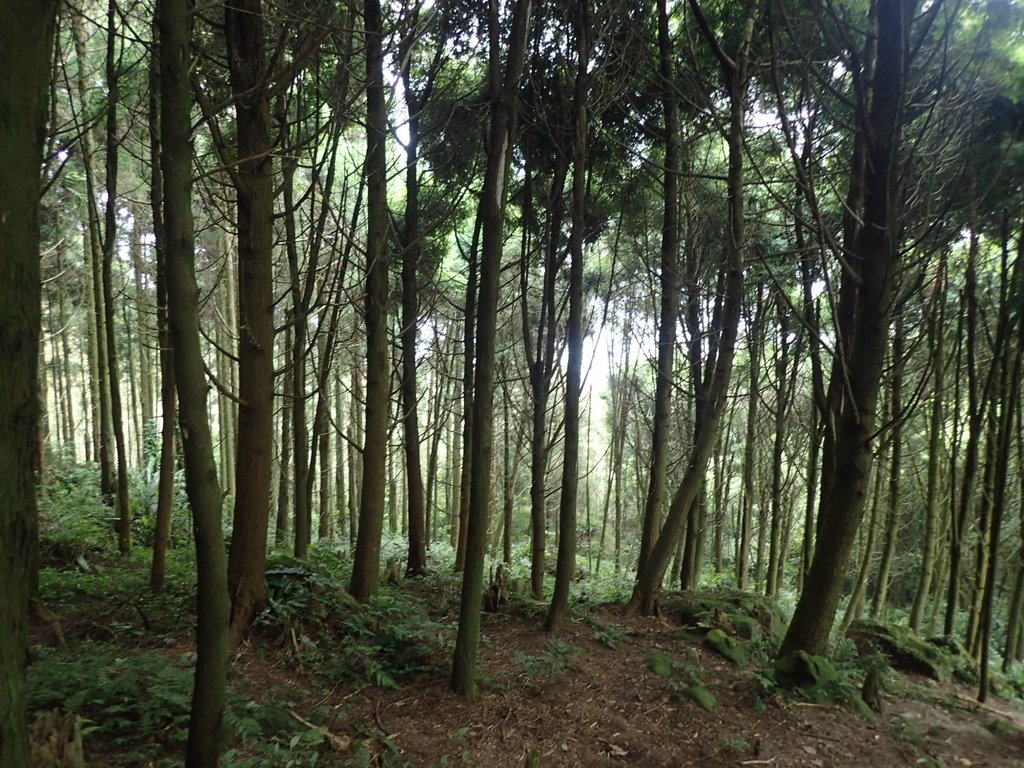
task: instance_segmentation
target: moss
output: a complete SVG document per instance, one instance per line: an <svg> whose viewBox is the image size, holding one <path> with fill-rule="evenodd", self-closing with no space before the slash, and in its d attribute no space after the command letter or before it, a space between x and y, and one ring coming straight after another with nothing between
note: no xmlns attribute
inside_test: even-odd
<svg viewBox="0 0 1024 768"><path fill-rule="evenodd" d="M948 649L923 639L906 626L866 620L859 620L850 625L847 634L857 645L863 655L868 648L882 654L888 658L893 667L905 671L923 675L941 682L946 682L951 678L954 665L954 656Z"/></svg>
<svg viewBox="0 0 1024 768"><path fill-rule="evenodd" d="M647 664L649 669L655 674L660 677L667 677L671 676L673 669L672 662L664 655L655 651L651 651L647 657Z"/></svg>
<svg viewBox="0 0 1024 768"><path fill-rule="evenodd" d="M811 655L801 651L797 651L774 661L773 670L776 681L782 688L829 689L835 686L839 680L839 676L835 668L828 659L822 656Z"/></svg>
<svg viewBox="0 0 1024 768"><path fill-rule="evenodd" d="M742 613L733 612L728 614L729 621L736 635L746 640L756 641L760 639L763 631L760 623L755 619Z"/></svg>
<svg viewBox="0 0 1024 768"><path fill-rule="evenodd" d="M747 660L747 651L745 646L728 635L720 629L712 629L707 634L704 641L706 645L727 659L738 665L744 664Z"/></svg>
<svg viewBox="0 0 1024 768"><path fill-rule="evenodd" d="M685 691L685 695L707 711L712 711L717 704L716 699L709 689L701 685L691 685Z"/></svg>

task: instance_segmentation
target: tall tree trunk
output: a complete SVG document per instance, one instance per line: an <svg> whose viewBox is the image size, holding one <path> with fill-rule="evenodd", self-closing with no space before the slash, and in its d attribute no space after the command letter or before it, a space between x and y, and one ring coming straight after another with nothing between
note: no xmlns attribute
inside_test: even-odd
<svg viewBox="0 0 1024 768"><path fill-rule="evenodd" d="M221 497L207 408L207 384L200 341L198 296L194 259L194 232L191 208L192 173L190 60L191 10L186 0L161 0L158 6L160 34L162 167L164 176L164 220L166 231L167 286L185 468L186 488L192 510L197 562L197 653L185 764L187 768L215 768L218 762L228 663L228 621L230 608L221 517Z"/></svg>
<svg viewBox="0 0 1024 768"><path fill-rule="evenodd" d="M0 355L5 369L0 381L0 515L0 665L0 766L27 766L31 764L27 729L25 669L28 658L28 604L30 593L29 572L37 550L36 473L38 469L37 435L39 418L38 359L41 328L41 301L39 223L40 170L47 113L47 97L57 2L52 1L16 0L0 4L0 121L0 243L4 243L0 265Z"/></svg>
<svg viewBox="0 0 1024 768"><path fill-rule="evenodd" d="M473 377L475 369L475 358L474 347L476 336L475 324L478 287L478 248L483 219L478 211L467 267L468 272L464 313L462 393L463 433L461 452L457 514L457 526L453 526L453 543L456 549L455 572L463 572L465 565L470 496L470 487L472 482L471 461L474 410L473 405Z"/></svg>
<svg viewBox="0 0 1024 768"><path fill-rule="evenodd" d="M741 511L739 538L739 555L737 561L737 585L740 590L746 590L749 576L749 555L754 520L753 516L758 485L756 448L757 444L758 407L760 402L760 357L763 334L762 322L763 306L762 286L758 286L750 326L750 336L748 344L749 384L743 466L741 481Z"/></svg>
<svg viewBox="0 0 1024 768"><path fill-rule="evenodd" d="M657 0L658 26L659 80L663 121L664 163L662 229L661 233L659 277L661 289L658 332L658 356L651 444L650 475L642 522L639 564L646 563L660 527L662 507L666 489L668 436L671 425L671 397L674 385L674 359L679 302L679 276L677 267L679 243L679 176L681 164L677 90L674 77L675 61L667 0Z"/></svg>
<svg viewBox="0 0 1024 768"><path fill-rule="evenodd" d="M112 429L116 455L116 506L118 517L118 547L123 555L131 550L131 511L129 506L127 453L124 429L118 359L115 341L113 280L112 275L113 263L117 242L117 218L118 156L120 145L117 111L119 96L119 78L116 40L117 0L109 0L107 17L106 69L107 91L105 180L106 196L101 269L105 340Z"/></svg>
<svg viewBox="0 0 1024 768"><path fill-rule="evenodd" d="M92 316L89 331L89 355L95 454L99 461L101 492L106 503L110 504L115 492L114 468L111 456L113 442L110 409L106 344L107 337L104 326L102 267L102 248L96 190L95 171L93 166L94 146L91 126L80 124L79 129L87 196L86 207L87 233L83 238L85 245L85 261L90 277L88 284L89 303ZM88 34L83 13L74 13L72 21L77 63L76 86L82 109L88 103L90 90L89 82L90 74L86 69Z"/></svg>
<svg viewBox="0 0 1024 768"><path fill-rule="evenodd" d="M530 485L531 517L531 590L534 600L543 599L546 565L548 440L547 429L549 403L555 366L557 315L556 287L564 212L564 190L569 166L559 154L555 162L546 212L547 230L545 234L542 296L536 338L531 340L528 304L529 251L524 243L520 273L522 320L531 396ZM527 191L526 204L532 206L532 195L529 190L533 170L528 166L525 171Z"/></svg>
<svg viewBox="0 0 1024 768"><path fill-rule="evenodd" d="M932 397L929 428L929 440L925 506L925 526L921 565L908 625L916 632L920 631L927 602L935 576L938 541L939 508L945 440L944 407L944 353L946 286L945 262L940 261L935 298L931 317L930 338L930 352L933 375Z"/></svg>
<svg viewBox="0 0 1024 768"><path fill-rule="evenodd" d="M727 185L729 205L729 227L723 271L720 310L716 312L718 336L716 351L707 362L707 374L700 386L706 397L698 406L695 422L695 439L684 475L673 496L664 525L652 548L650 556L641 566L627 611L649 615L654 611L656 595L670 559L703 486L707 466L717 435L719 423L725 407L732 369L743 295L743 268L746 246L743 181L744 157L744 125L747 101L749 51L754 27L753 7L745 21L735 60L724 52L696 0L690 0L690 7L696 17L703 35L719 61L723 80L729 94L729 118L726 136L728 147L728 164Z"/></svg>
<svg viewBox="0 0 1024 768"><path fill-rule="evenodd" d="M384 510L388 446L388 410L391 372L388 355L388 260L387 235L388 225L386 136L387 128L383 73L383 24L379 0L364 0L364 27L367 87L367 144L365 162L367 197L366 288L364 306L367 346L365 425L359 522L350 591L357 601L366 602L376 591L378 585L381 533Z"/></svg>
<svg viewBox="0 0 1024 768"><path fill-rule="evenodd" d="M817 547L804 589L779 652L784 655L800 649L816 655L825 652L842 588L842 579L863 513L866 485L870 473L877 400L887 344L888 328L899 260L898 165L909 25L913 14L914 0L881 0L875 5L877 41L872 93L858 100L857 130L864 135L868 160L863 183L864 192L863 223L852 242L846 241L851 271L844 272L838 309L841 354L834 359L832 377L844 396L832 404L831 418L836 428L834 446L826 450L825 461L829 477L823 476ZM842 321L847 312L853 318L848 326ZM852 184L858 183L855 165Z"/></svg>
<svg viewBox="0 0 1024 768"><path fill-rule="evenodd" d="M292 429L293 410L290 399L294 390L293 381L294 374L293 359L294 348L292 340L293 326L289 317L286 323L283 346L284 358L281 415L280 452L275 525L275 546L283 548L287 545L292 510L290 503L292 494L290 493L294 480L291 470L291 455L293 446Z"/></svg>
<svg viewBox="0 0 1024 768"><path fill-rule="evenodd" d="M575 0L574 36L576 40L577 68L574 87L574 141L573 146L572 225L570 239L569 309L566 333L568 353L565 398L563 458L559 512L559 536L554 591L545 622L545 630L554 633L560 630L568 609L569 590L575 574L580 424L580 403L584 333L583 302L584 230L587 198L588 68L590 53L590 0Z"/></svg>
<svg viewBox="0 0 1024 768"><path fill-rule="evenodd" d="M872 619L885 615L891 569L895 554L900 521L899 507L900 499L900 477L902 470L902 426L906 416L903 412L903 371L905 366L904 343L905 325L902 314L896 318L892 343L891 392L891 402L892 422L889 482L889 494L886 509L885 539L878 571L877 583L871 609Z"/></svg>
<svg viewBox="0 0 1024 768"><path fill-rule="evenodd" d="M265 56L262 0L236 0L224 8L224 24L237 129L237 164L233 176L237 193L239 346L239 402L232 543L228 566L229 593L232 599L230 641L233 648L241 641L266 599L265 565L270 503L273 433L273 359L274 355L272 243L273 199L270 117Z"/></svg>
<svg viewBox="0 0 1024 768"><path fill-rule="evenodd" d="M168 312L166 244L163 216L163 176L160 163L161 145L161 106L159 98L161 83L159 31L159 18L155 18L153 26L155 44L151 59L149 105L151 168L150 187L152 222L156 257L156 303L160 377L161 431L159 473L155 530L149 584L154 591L163 588L166 566L166 553L170 546L176 464L176 447L175 432L177 408L173 350Z"/></svg>
<svg viewBox="0 0 1024 768"><path fill-rule="evenodd" d="M961 295L957 324L955 361L952 369L958 374L962 370L964 354L967 359L967 427L968 433L962 472L962 477L958 477L959 455L962 441L961 426L962 375L955 375L950 458L949 463L950 487L948 540L949 562L946 575L946 596L944 616L944 635L950 638L953 634L960 596L960 563L962 551L963 534L971 498L966 492L965 482L969 477L973 486L973 478L977 468L978 397L977 374L975 366L975 345L977 304L974 288L976 277L977 234L972 229L964 289ZM972 442L971 434L976 435Z"/></svg>
<svg viewBox="0 0 1024 768"><path fill-rule="evenodd" d="M421 106L410 77L410 55L413 37L410 33L403 42L401 74L408 116L407 128L409 137L406 146L406 198L404 224L399 235L402 250L401 387L407 496L408 542L406 576L423 575L426 571L426 504L421 465L420 436L418 418L416 345L419 315L418 275L421 247L421 234L419 230L419 118Z"/></svg>
<svg viewBox="0 0 1024 768"><path fill-rule="evenodd" d="M771 498L769 551L766 592L769 597L777 596L780 586L783 561L783 518L785 514L783 502L783 462L789 404L788 376L790 343L788 309L782 299L778 297L778 328L779 348L776 363L776 393L774 433L772 460Z"/></svg>
<svg viewBox="0 0 1024 768"><path fill-rule="evenodd" d="M484 182L479 204L482 238L480 258L479 299L477 304L476 365L473 389L473 433L467 459L472 465L463 582L451 684L456 693L474 699L477 694L477 660L483 580L484 538L486 534L491 493L491 476L495 345L499 275L501 266L507 179L517 108L517 95L528 35L531 7L531 0L515 0L506 61L502 72L498 5L492 2L488 22L489 48L490 53L488 71L491 99L490 125Z"/></svg>

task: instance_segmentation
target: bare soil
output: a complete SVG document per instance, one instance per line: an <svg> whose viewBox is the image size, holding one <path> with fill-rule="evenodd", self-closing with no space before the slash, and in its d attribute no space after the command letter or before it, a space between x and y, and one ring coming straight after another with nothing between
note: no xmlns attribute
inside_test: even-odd
<svg viewBox="0 0 1024 768"><path fill-rule="evenodd" d="M333 732L347 739L369 731L379 736L363 741L383 766L388 755L414 766L530 767L634 766L639 767L726 766L901 766L1021 768L1024 764L1024 704L1002 700L980 705L965 687L890 672L882 696L884 712L872 721L848 706L822 705L767 693L755 677L756 664L738 667L712 651L668 619L627 619L619 608L606 607L568 624L555 640L541 629L543 614L540 607L485 614L480 658L483 681L478 699L472 702L450 693L445 675L421 675L398 690L339 688L309 706L326 704L346 713ZM685 695L683 690L693 682L709 688L718 703L708 712ZM653 652L668 658L681 673L659 678L647 662ZM619 640L609 647L609 633Z"/></svg>
<svg viewBox="0 0 1024 768"><path fill-rule="evenodd" d="M668 618L627 618L619 606L601 606L571 620L555 638L541 630L545 606L516 602L484 617L480 655L481 682L478 700L470 701L450 693L445 673L421 673L403 681L401 689L353 688L347 679L331 680L319 670L301 666L286 646L257 635L232 659L232 685L254 700L275 703L285 699L297 721L326 728L329 743L319 765L508 768L607 766L661 767L704 766L752 766L1024 768L1024 702L994 698L980 705L969 688L891 672L885 677L881 715L869 719L850 706L819 704L772 692L758 681L756 660L739 667L703 645L701 634ZM63 612L63 633L71 643L94 636L103 624L94 606L86 613ZM440 628L455 622L452 601L424 592ZM118 747L101 739L86 744L89 765L101 765ZM54 644L54 622L35 617L33 642ZM686 695L691 685L704 686L717 702L709 712ZM166 653L175 659L191 649L191 638L185 633ZM671 674L661 677L652 670L652 653L671 661ZM433 667L447 669L449 651L441 644ZM400 589L424 589L408 581Z"/></svg>

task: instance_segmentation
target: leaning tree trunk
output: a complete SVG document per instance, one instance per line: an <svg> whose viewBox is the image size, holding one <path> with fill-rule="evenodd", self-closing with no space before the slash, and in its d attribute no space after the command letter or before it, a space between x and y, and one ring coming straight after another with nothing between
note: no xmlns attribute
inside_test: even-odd
<svg viewBox="0 0 1024 768"><path fill-rule="evenodd" d="M36 509L37 433L39 416L38 357L41 326L41 295L38 209L43 136L45 132L50 59L57 4L54 0L17 0L0 4L0 115L0 242L4 247L0 265L0 355L5 369L0 379L0 531L0 679L0 766L30 766L26 711L25 667L28 657L29 570L36 548Z"/></svg>
<svg viewBox="0 0 1024 768"><path fill-rule="evenodd" d="M873 89L869 99L859 99L858 130L864 134L868 161L865 165L863 223L847 250L851 268L843 276L838 315L851 314L850 333L841 337L843 354L834 359L832 377L839 378L844 396L833 402L831 418L836 430L830 457L826 451L825 466L830 468L830 478L823 477L817 546L804 589L779 652L784 655L799 650L818 655L825 652L842 588L843 576L863 514L866 486L871 466L877 402L887 345L889 321L896 284L899 254L898 179L898 155L909 25L915 0L880 0L876 7L877 46Z"/></svg>
<svg viewBox="0 0 1024 768"><path fill-rule="evenodd" d="M221 518L221 496L207 407L207 383L200 340L198 289L195 277L193 220L191 210L192 173L190 57L191 11L187 0L162 0L158 6L160 32L162 113L161 121L168 301L178 391L186 488L192 512L197 564L197 655L185 761L186 768L215 768L218 762L228 663L228 622L230 606L226 573L226 560Z"/></svg>
<svg viewBox="0 0 1024 768"><path fill-rule="evenodd" d="M727 185L729 205L729 227L722 281L721 310L715 314L719 321L717 352L708 364L710 373L703 384L706 400L698 411L696 420L699 425L684 475L672 498L665 521L648 558L641 566L627 610L648 615L654 612L657 592L699 492L703 489L706 468L717 437L719 423L725 407L732 370L743 296L743 268L746 246L743 181L744 169L744 124L747 102L749 52L754 28L753 11L746 19L735 60L725 53L696 0L689 2L705 39L718 59L729 96L729 118L726 134L728 149Z"/></svg>

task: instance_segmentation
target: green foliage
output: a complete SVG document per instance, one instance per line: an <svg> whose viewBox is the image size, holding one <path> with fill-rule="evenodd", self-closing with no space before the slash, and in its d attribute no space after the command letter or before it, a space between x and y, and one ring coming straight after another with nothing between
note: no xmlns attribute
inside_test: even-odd
<svg viewBox="0 0 1024 768"><path fill-rule="evenodd" d="M446 655L451 641L449 627L440 627L428 617L421 605L410 597L385 586L367 605L360 605L347 594L342 577L345 567L337 553L327 548L313 547L309 561L299 561L287 555L274 555L267 562L268 606L259 619L262 630L275 632L280 643L290 648L299 663L312 665L331 678L347 680L355 684L397 688L401 678L418 672L436 669Z"/></svg>
<svg viewBox="0 0 1024 768"><path fill-rule="evenodd" d="M39 648L37 661L29 667L27 684L29 711L42 711L57 708L79 714L84 720L83 735L100 734L115 745L124 748L125 762L116 765L141 764L162 754L169 745L183 743L187 734L192 674L186 662L158 651L150 651L129 655L119 646L103 643L87 643L73 650L53 651Z"/></svg>
<svg viewBox="0 0 1024 768"><path fill-rule="evenodd" d="M616 625L603 622L595 617L587 616L586 623L594 630L594 639L609 649L614 650L619 646L630 641L629 634Z"/></svg>
<svg viewBox="0 0 1024 768"><path fill-rule="evenodd" d="M149 458L143 467L130 469L128 474L129 488L129 503L131 514L133 539L137 544L148 547L152 546L155 534L159 487L159 454L154 458ZM187 513L187 501L183 473L178 469L175 474L171 521L171 542L191 542L190 517Z"/></svg>
<svg viewBox="0 0 1024 768"><path fill-rule="evenodd" d="M543 678L565 673L574 668L575 664L573 657L581 651L579 647L557 639L547 641L544 652L534 655L517 651L514 657L526 676L533 678Z"/></svg>
<svg viewBox="0 0 1024 768"><path fill-rule="evenodd" d="M685 688L684 695L696 703L701 707L707 711L712 711L716 706L717 702L715 697L707 687L700 685L692 685Z"/></svg>
<svg viewBox="0 0 1024 768"><path fill-rule="evenodd" d="M114 550L114 535L111 520L113 511L104 504L100 492L99 467L91 463L77 463L63 452L51 452L38 496L39 512L40 553L42 565L88 567L88 558Z"/></svg>

